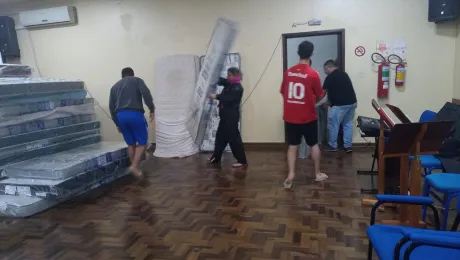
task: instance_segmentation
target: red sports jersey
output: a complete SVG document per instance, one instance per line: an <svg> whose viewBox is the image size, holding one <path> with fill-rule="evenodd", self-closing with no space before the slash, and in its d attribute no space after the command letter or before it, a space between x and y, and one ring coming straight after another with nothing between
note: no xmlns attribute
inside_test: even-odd
<svg viewBox="0 0 460 260"><path fill-rule="evenodd" d="M284 99L284 121L289 123L302 124L308 123L317 119L316 109L315 106L317 98L323 97L324 95L321 85L320 77L317 71L316 71L306 64L298 64L288 69L284 74L283 81L280 91Z"/></svg>

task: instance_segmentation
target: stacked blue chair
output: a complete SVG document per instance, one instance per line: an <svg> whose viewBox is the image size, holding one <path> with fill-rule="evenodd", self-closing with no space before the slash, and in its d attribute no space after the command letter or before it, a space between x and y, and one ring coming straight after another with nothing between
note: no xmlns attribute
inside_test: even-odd
<svg viewBox="0 0 460 260"><path fill-rule="evenodd" d="M419 157L423 168L424 170L424 176L431 175L432 171L438 169L442 169L442 164L441 162L436 156L432 155L420 155ZM436 113L430 110L425 110L421 115L419 121L419 122L423 123L424 122L429 122L433 120L436 116ZM411 155L410 160L414 159Z"/></svg>
<svg viewBox="0 0 460 260"><path fill-rule="evenodd" d="M433 201L430 197L416 196L394 195L377 195L377 203L372 207L370 225L366 231L369 239L368 260L372 259L374 249L380 260L433 260L437 259L448 260L456 260L460 259L460 232L455 232L460 221L460 201L457 202L457 216L451 231L440 231L439 215L433 205ZM391 203L411 205L419 205L428 207L433 210L436 230L431 230L400 226L375 224L376 212L379 206L386 203Z"/></svg>
<svg viewBox="0 0 460 260"><path fill-rule="evenodd" d="M441 229L446 229L450 207L452 200L460 194L460 174L454 173L438 173L436 174L432 174L426 177L425 179L423 195L427 197L432 196L443 204L443 220L441 223ZM440 197L432 191L432 189L441 193L445 194L444 199ZM426 208L424 205L422 219L425 220L426 218Z"/></svg>

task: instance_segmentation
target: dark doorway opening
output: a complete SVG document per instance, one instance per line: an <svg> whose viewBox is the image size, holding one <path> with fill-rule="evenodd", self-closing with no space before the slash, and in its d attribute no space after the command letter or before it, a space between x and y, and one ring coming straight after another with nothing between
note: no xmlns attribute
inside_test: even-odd
<svg viewBox="0 0 460 260"><path fill-rule="evenodd" d="M283 71L286 71L290 67L298 63L297 47L301 42L306 40L310 41L316 46L312 58L312 67L320 73L322 84L326 76L323 67L324 62L330 59L335 59L341 70L345 70L345 29L338 29L336 30L314 31L310 32L290 33L282 35L283 53ZM324 144L327 143L327 108L318 108L317 111L318 115L319 139L320 144ZM343 147L343 134L342 127L340 127L338 138L338 143L339 147ZM287 143L286 134L285 139Z"/></svg>

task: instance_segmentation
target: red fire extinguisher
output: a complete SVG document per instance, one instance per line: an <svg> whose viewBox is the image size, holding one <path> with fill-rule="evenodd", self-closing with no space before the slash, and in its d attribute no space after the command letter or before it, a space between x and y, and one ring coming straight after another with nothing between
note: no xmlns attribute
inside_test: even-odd
<svg viewBox="0 0 460 260"><path fill-rule="evenodd" d="M405 71L406 73L405 65L403 63L399 63L396 67L395 85L396 86L403 86L405 82Z"/></svg>
<svg viewBox="0 0 460 260"><path fill-rule="evenodd" d="M383 98L388 97L389 87L390 66L389 62L384 62L380 63L378 67L378 84L377 95L379 98Z"/></svg>

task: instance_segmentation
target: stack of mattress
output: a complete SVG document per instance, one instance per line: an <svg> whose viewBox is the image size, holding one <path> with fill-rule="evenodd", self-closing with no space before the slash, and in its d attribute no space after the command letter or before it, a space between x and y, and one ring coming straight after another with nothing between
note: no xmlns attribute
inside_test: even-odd
<svg viewBox="0 0 460 260"><path fill-rule="evenodd" d="M20 217L32 215L88 190L107 183L126 174L126 168L128 164L127 154L125 145L121 143L101 143L100 124L95 118L94 109L94 100L86 97L84 82L37 78L0 78L0 216L15 216Z"/></svg>

